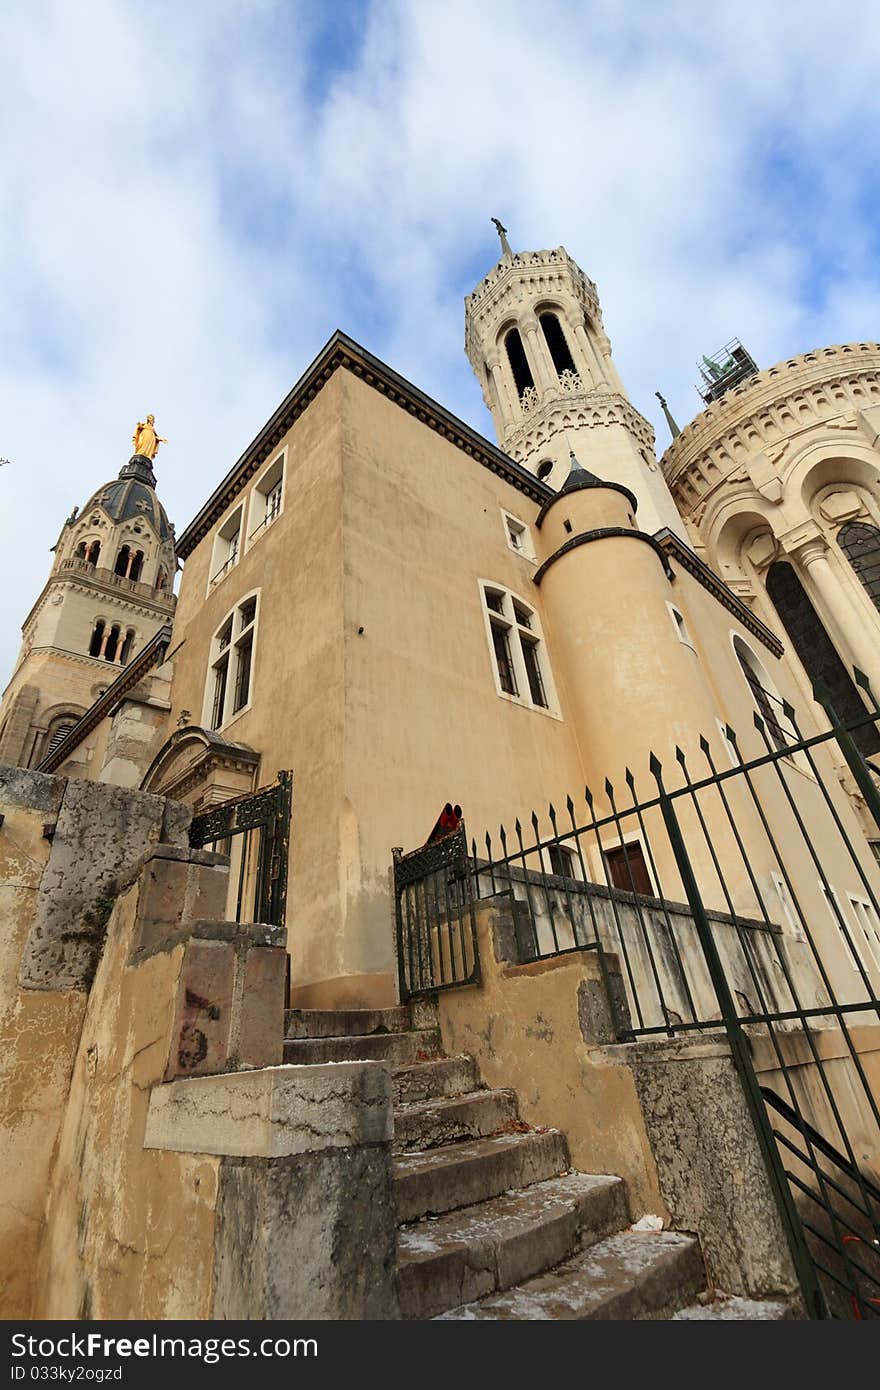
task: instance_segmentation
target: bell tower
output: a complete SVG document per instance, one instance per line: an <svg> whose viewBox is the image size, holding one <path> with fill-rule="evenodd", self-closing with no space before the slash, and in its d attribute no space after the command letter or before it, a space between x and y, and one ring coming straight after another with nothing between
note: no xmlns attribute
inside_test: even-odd
<svg viewBox="0 0 880 1390"><path fill-rule="evenodd" d="M501 240L502 257L465 301L465 348L494 421L499 444L507 453L557 490L567 478L570 454L573 449L585 468L632 490L638 501L639 528L652 533L665 526L686 541L686 531L655 459L653 428L629 401L611 355L611 345L605 331L596 287L562 247L534 252L512 252L504 229L494 218Z"/></svg>
<svg viewBox="0 0 880 1390"><path fill-rule="evenodd" d="M158 498L152 457L136 452L115 479L101 487L66 519L54 548L54 561L45 585L22 626L22 644L17 664L0 703L0 762L36 768L139 651L173 617L176 559L173 528ZM160 442L154 434L144 435L153 456ZM84 747L75 756L81 762L89 757Z"/></svg>

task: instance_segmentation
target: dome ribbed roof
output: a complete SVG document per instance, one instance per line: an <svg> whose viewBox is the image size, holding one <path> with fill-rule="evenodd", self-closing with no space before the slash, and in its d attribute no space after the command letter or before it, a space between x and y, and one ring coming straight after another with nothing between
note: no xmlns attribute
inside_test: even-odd
<svg viewBox="0 0 880 1390"><path fill-rule="evenodd" d="M156 480L149 459L135 454L121 470L117 479L107 483L93 494L80 515L83 518L92 507L100 505L116 524L141 517L150 522L162 541L166 541L172 538L171 528L166 513L155 492Z"/></svg>

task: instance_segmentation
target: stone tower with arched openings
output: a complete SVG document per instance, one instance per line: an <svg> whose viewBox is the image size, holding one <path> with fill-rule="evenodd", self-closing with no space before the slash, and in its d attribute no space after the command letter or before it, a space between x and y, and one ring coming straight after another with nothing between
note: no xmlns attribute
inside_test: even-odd
<svg viewBox="0 0 880 1390"><path fill-rule="evenodd" d="M630 489L638 501L637 525L649 534L666 527L684 539L686 533L654 455L654 433L649 423L630 402L614 363L595 285L561 246L550 250L513 253L502 235L502 257L465 300L466 351L492 416L501 448L555 489L561 487L567 477L572 450L585 469Z"/></svg>
<svg viewBox="0 0 880 1390"><path fill-rule="evenodd" d="M175 604L173 589L176 566L174 531L156 493L156 480L151 459L135 454L114 479L101 487L66 520L54 548L54 560L46 583L23 625L20 655L0 705L0 762L35 768L51 752L127 664L172 617ZM82 745L64 771L76 775L77 765L89 758Z"/></svg>

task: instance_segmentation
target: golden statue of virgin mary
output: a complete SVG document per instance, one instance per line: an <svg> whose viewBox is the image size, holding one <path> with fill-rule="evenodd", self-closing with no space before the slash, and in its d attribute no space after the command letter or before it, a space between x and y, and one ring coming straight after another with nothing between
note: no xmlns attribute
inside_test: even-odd
<svg viewBox="0 0 880 1390"><path fill-rule="evenodd" d="M168 441L157 434L155 427L155 418L153 414L148 414L146 421L137 423L132 439L135 454L138 454L150 460L154 459L160 444Z"/></svg>

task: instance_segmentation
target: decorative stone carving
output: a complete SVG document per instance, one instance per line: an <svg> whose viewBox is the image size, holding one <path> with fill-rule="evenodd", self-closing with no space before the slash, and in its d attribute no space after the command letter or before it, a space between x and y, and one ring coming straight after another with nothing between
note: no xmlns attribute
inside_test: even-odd
<svg viewBox="0 0 880 1390"><path fill-rule="evenodd" d="M829 522L838 523L855 518L865 510L857 494L851 491L840 491L828 494L819 504L819 510L822 517Z"/></svg>

